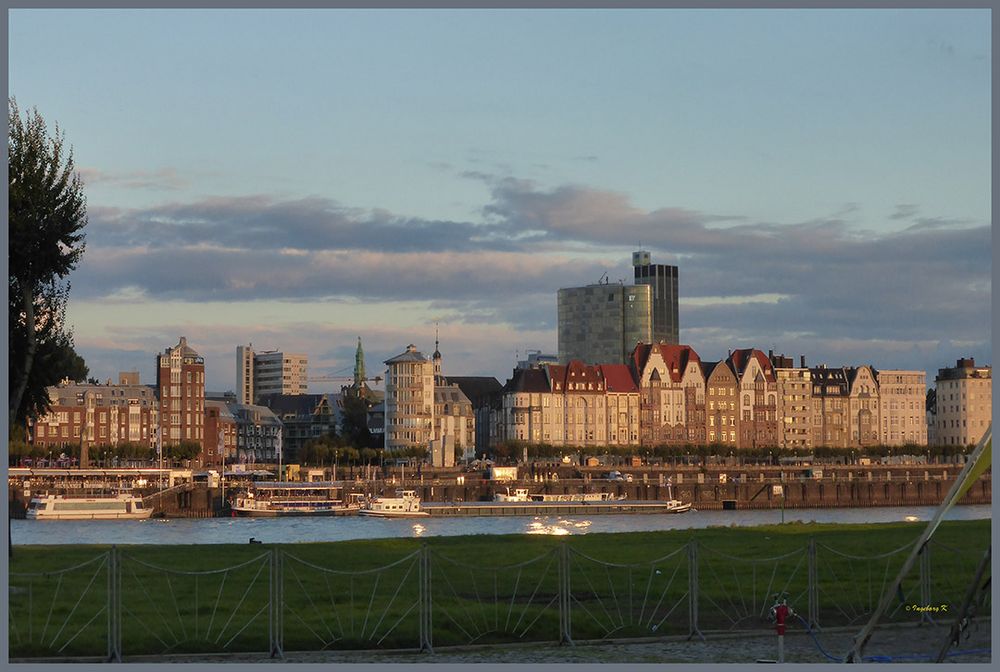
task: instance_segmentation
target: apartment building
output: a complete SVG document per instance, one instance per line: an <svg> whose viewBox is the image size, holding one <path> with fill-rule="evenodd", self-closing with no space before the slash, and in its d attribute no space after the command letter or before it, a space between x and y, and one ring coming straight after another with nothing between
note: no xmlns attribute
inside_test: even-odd
<svg viewBox="0 0 1000 672"><path fill-rule="evenodd" d="M977 366L973 358L958 359L955 367L939 369L935 381L935 411L933 416L935 423L935 442L944 445L968 445L978 443L990 424L992 415L992 366Z"/></svg>
<svg viewBox="0 0 1000 672"><path fill-rule="evenodd" d="M415 345L409 344L404 352L383 362L387 367L385 379L386 396L385 405L384 447L389 452L411 447L428 448L433 437L434 427L434 370L432 361L417 350Z"/></svg>
<svg viewBox="0 0 1000 672"><path fill-rule="evenodd" d="M738 438L740 434L741 424L739 408L740 384L736 373L730 366L729 361L701 362L705 378L706 394L707 444L718 444L735 450L738 446Z"/></svg>
<svg viewBox="0 0 1000 672"><path fill-rule="evenodd" d="M242 463L275 463L282 459L282 433L283 427L281 421L271 410L264 406L230 403L227 408L234 419L236 432L236 459Z"/></svg>
<svg viewBox="0 0 1000 672"><path fill-rule="evenodd" d="M188 345L185 337L180 337L179 344L156 356L156 388L159 393L159 440L163 446L193 440L205 447L204 420L204 399L205 395L204 360L195 350Z"/></svg>
<svg viewBox="0 0 1000 672"><path fill-rule="evenodd" d="M845 368L849 388L847 417L849 437L848 445L861 447L880 443L881 438L880 427L881 409L879 395L878 372L869 366Z"/></svg>
<svg viewBox="0 0 1000 672"><path fill-rule="evenodd" d="M926 397L926 373L922 371L890 370L876 371L878 383L878 393L880 405L881 426L879 434L879 442L885 445L897 446L908 445L927 445L927 432L925 407Z"/></svg>
<svg viewBox="0 0 1000 672"><path fill-rule="evenodd" d="M810 378L812 390L811 406L812 414L812 446L817 446L843 448L851 445L850 426L848 418L849 408L849 392L850 388L847 373L844 368L829 368L824 365L810 369Z"/></svg>
<svg viewBox="0 0 1000 672"><path fill-rule="evenodd" d="M812 387L810 369L805 367L804 356L799 367L794 367L791 359L781 355L770 357L775 371L777 394L777 414L779 426L777 440L779 446L787 448L808 448L812 446Z"/></svg>
<svg viewBox="0 0 1000 672"><path fill-rule="evenodd" d="M772 447L778 445L777 394L777 381L771 361L762 351L754 349L739 349L731 352L727 360L729 367L736 375L739 382L739 421L738 448Z"/></svg>
<svg viewBox="0 0 1000 672"><path fill-rule="evenodd" d="M138 384L138 373L124 373L119 375L119 384L81 384L65 381L59 385L47 388L51 406L45 415L28 421L27 440L37 447L58 450L71 445L80 446L84 455L99 446L112 446L128 442L155 448L159 409L154 388ZM88 460L84 457L81 464Z"/></svg>
<svg viewBox="0 0 1000 672"><path fill-rule="evenodd" d="M247 346L237 346L236 360L237 364L237 397L241 404L257 404L263 396L277 394L294 395L308 393L308 358L306 354L274 351L255 352L251 344Z"/></svg>
<svg viewBox="0 0 1000 672"><path fill-rule="evenodd" d="M690 346L665 344L639 344L633 351L631 361L633 371L638 381L641 402L641 440L643 445L676 445L690 443L703 443L705 439L705 384L699 356Z"/></svg>

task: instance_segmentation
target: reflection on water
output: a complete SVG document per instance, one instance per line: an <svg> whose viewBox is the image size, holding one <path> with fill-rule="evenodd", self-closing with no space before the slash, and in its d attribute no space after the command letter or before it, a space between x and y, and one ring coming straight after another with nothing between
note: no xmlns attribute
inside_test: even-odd
<svg viewBox="0 0 1000 672"><path fill-rule="evenodd" d="M414 521L357 517L228 518L200 519L152 519L137 521L45 521L11 520L11 537L15 545L62 544L173 544L248 543L250 536L268 543L286 543L378 538L444 536L479 534L527 534L566 535L611 532L628 532L780 524L781 512L777 510L738 510L734 511L701 511L682 514L632 514L585 516L430 517ZM911 522L930 521L937 507L886 507L881 508L797 509L784 511L785 522L820 523ZM954 506L945 517L951 520L990 519L990 505Z"/></svg>

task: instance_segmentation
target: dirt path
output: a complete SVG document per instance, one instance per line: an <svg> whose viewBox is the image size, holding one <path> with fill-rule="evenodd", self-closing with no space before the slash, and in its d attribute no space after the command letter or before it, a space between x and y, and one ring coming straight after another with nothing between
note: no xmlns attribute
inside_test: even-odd
<svg viewBox="0 0 1000 672"><path fill-rule="evenodd" d="M759 659L775 659L777 654L775 635L732 636L709 636L706 640L665 640L650 642L579 643L573 646L556 646L550 643L476 648L440 649L431 654L413 651L397 652L359 652L337 651L315 652L287 652L284 659L271 659L259 654L241 654L204 656L186 655L148 657L144 656L128 657L126 662L167 662L260 663L264 662L303 663L378 663L382 664L431 663L461 664L466 663L598 663L621 664L650 663L753 663ZM865 656L893 656L897 659L879 661L905 663L930 662L913 658L913 654L931 655L936 653L947 632L947 626L924 626L919 627L888 628L877 631L865 651ZM826 657L812 637L801 630L789 633L785 640L785 660L792 663L831 663L838 662ZM849 652L856 630L818 633L816 639L826 652L839 659ZM990 620L982 619L974 623L955 652L990 648ZM947 661L953 663L988 663L991 659L988 651L971 655L952 656Z"/></svg>

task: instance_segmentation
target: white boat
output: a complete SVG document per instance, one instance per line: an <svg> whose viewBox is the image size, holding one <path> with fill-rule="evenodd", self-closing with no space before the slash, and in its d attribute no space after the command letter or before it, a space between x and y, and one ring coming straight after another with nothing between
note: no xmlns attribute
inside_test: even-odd
<svg viewBox="0 0 1000 672"><path fill-rule="evenodd" d="M420 510L420 500L414 490L400 490L396 492L396 497L380 497L369 500L358 512L359 515L377 517L391 518L404 517L424 517L430 515L425 511Z"/></svg>
<svg viewBox="0 0 1000 672"><path fill-rule="evenodd" d="M509 486L506 493L496 493L494 497L494 501L499 502L527 502L531 501L531 497L528 492L528 488L516 488L512 494Z"/></svg>
<svg viewBox="0 0 1000 672"><path fill-rule="evenodd" d="M334 497L340 486L330 483L256 482L246 494L236 497L231 509L239 516L266 517L347 515L358 511L359 505L347 505L341 500Z"/></svg>
<svg viewBox="0 0 1000 672"><path fill-rule="evenodd" d="M666 513L683 513L691 510L691 503L685 503L679 500L673 498L672 491L672 482L669 477L667 480L668 495L668 499L666 502L667 509Z"/></svg>
<svg viewBox="0 0 1000 672"><path fill-rule="evenodd" d="M31 498L26 515L26 519L43 520L103 520L126 519L148 519L154 510L144 507L142 498L129 494L119 494L111 497L93 497L50 495L42 495Z"/></svg>
<svg viewBox="0 0 1000 672"><path fill-rule="evenodd" d="M530 495L531 501L542 502L597 502L614 501L624 499L624 497L617 497L612 493L603 492L599 493L556 494L536 494Z"/></svg>

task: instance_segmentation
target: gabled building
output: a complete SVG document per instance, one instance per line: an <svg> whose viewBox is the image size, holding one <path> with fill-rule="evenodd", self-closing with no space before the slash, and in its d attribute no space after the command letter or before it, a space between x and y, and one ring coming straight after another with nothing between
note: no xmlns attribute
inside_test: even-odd
<svg viewBox="0 0 1000 672"><path fill-rule="evenodd" d="M810 369L813 420L812 427L812 443L815 448L820 446L842 448L851 445L849 415L849 385L846 370L842 368L829 368L821 366Z"/></svg>
<svg viewBox="0 0 1000 672"><path fill-rule="evenodd" d="M638 344L633 351L631 363L639 384L641 411L641 440L643 445L671 445L703 443L705 439L705 382L699 356L690 346L662 344Z"/></svg>
<svg viewBox="0 0 1000 672"><path fill-rule="evenodd" d="M848 409L848 417L849 445L861 447L880 444L880 416L879 387L876 372L872 367L866 365L846 369L849 388Z"/></svg>
<svg viewBox="0 0 1000 672"><path fill-rule="evenodd" d="M739 400L739 419L738 448L747 448L778 447L779 441L777 415L777 381L773 367L769 359L762 351L754 349L738 349L731 353L727 362L738 378L740 391Z"/></svg>
<svg viewBox="0 0 1000 672"><path fill-rule="evenodd" d="M639 389L629 367L623 364L603 364L598 366L599 371L604 380L605 394L605 406L604 415L607 425L603 433L607 438L607 444L615 446L639 446L641 442L640 429L640 398Z"/></svg>
<svg viewBox="0 0 1000 672"><path fill-rule="evenodd" d="M706 422L707 443L711 445L718 444L735 450L738 446L740 431L740 416L739 409L740 385L736 373L726 360L717 362L702 362L702 368L706 383Z"/></svg>

